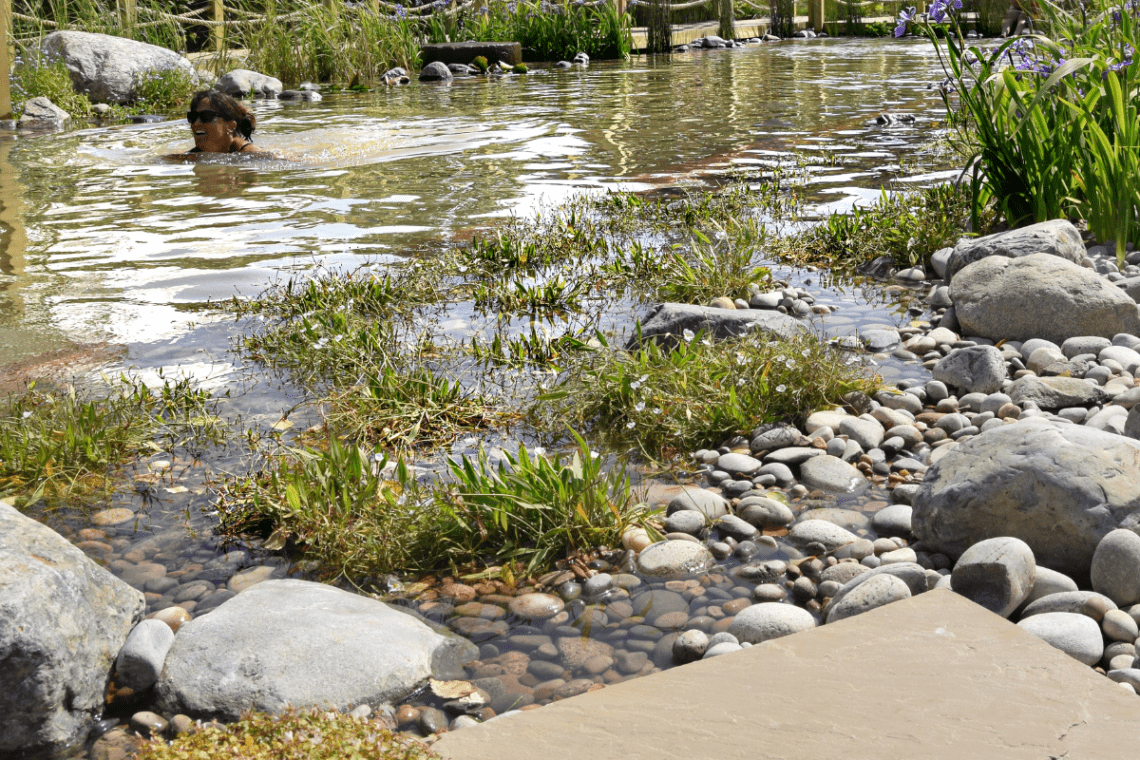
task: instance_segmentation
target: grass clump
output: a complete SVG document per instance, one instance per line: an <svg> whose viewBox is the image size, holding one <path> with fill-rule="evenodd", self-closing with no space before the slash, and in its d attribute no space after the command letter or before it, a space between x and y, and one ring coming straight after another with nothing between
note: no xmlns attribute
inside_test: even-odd
<svg viewBox="0 0 1140 760"><path fill-rule="evenodd" d="M229 757L247 760L427 760L439 757L425 745L415 740L381 728L374 722L332 712L288 710L277 716L251 712L245 714L240 721L229 725L211 724L193 733L181 736L169 743L156 737L136 754L136 760L200 760Z"/></svg>
<svg viewBox="0 0 1140 760"><path fill-rule="evenodd" d="M524 445L516 457L507 453L497 468L491 465L483 451L474 460L465 456L448 462L455 483L437 489L433 497L443 516L449 543L464 556L489 555L499 563L522 563L528 575L573 552L597 546L617 545L626 526L643 525L651 514L645 504L634 503L626 470L620 466L604 470L602 457L591 451L585 440L575 433L576 448L568 460L529 454Z"/></svg>
<svg viewBox="0 0 1140 760"><path fill-rule="evenodd" d="M642 523L649 516L645 507L632 500L628 476L620 465L607 470L580 437L575 436L577 447L568 461L528 453L524 447L494 467L484 453L448 460L453 482L428 487L420 486L402 461L389 468L387 458L331 438L324 449L291 449L273 458L258 475L228 483L221 492L221 530L228 534L256 533L267 537L266 548L278 549L290 545L306 558L317 560L327 575L353 580L407 569L430 570L461 566L519 566L526 575L575 551L616 542L627 525Z"/></svg>
<svg viewBox="0 0 1140 760"><path fill-rule="evenodd" d="M360 578L370 574L433 565L440 557L431 529L435 515L427 509L416 509L405 488L414 484L401 464L392 471L383 469L388 460L332 437L323 449L307 448L288 449L270 457L265 467L251 477L229 480L220 491L220 531L229 535L252 533L267 537L266 548L279 549L289 544L305 557L318 561L331 577Z"/></svg>
<svg viewBox="0 0 1140 760"><path fill-rule="evenodd" d="M597 351L595 361L568 371L557 389L541 398L549 402L559 402L558 417L574 425L592 427L610 446L634 446L651 459L664 460L751 430L763 423L782 420L801 420L813 411L838 402L842 395L853 390L867 390L874 384L858 368L842 363L831 349L812 336L782 341L756 335L717 343L686 331L684 338L671 348L648 340L636 351Z"/></svg>
<svg viewBox="0 0 1140 760"><path fill-rule="evenodd" d="M780 256L803 264L818 264L840 270L852 268L880 256L889 256L900 266L926 265L937 250L955 244L969 224L971 213L971 194L968 186L945 184L912 191L889 192L884 188L875 204L867 208L856 207L849 213L836 213L804 231L778 241L775 248ZM992 215L985 213L981 216L982 233L993 224Z"/></svg>
<svg viewBox="0 0 1140 760"><path fill-rule="evenodd" d="M30 505L45 497L49 503L110 491L118 468L135 457L185 446L193 448L222 441L224 433L208 393L193 389L189 381L166 382L159 392L126 379L105 398L83 399L72 386L62 390L41 390L32 385L26 393L8 399L0 405L0 495L16 497L19 504Z"/></svg>

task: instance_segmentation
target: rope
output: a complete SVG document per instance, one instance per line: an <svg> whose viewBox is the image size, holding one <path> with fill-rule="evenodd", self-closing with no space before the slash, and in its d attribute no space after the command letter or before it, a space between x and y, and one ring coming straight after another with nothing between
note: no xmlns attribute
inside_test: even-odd
<svg viewBox="0 0 1140 760"><path fill-rule="evenodd" d="M662 3L669 11L682 10L709 4L710 0L694 0L691 2L677 4L667 3ZM629 6L647 6L657 4L644 0L630 0Z"/></svg>

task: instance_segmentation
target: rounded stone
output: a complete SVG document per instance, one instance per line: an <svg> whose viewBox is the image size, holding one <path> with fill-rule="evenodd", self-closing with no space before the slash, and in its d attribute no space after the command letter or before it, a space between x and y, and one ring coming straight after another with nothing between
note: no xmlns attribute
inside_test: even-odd
<svg viewBox="0 0 1140 760"><path fill-rule="evenodd" d="M697 630L688 630L680 634L673 643L673 659L678 664L684 664L701 659L704 655L709 643L709 638L704 632Z"/></svg>
<svg viewBox="0 0 1140 760"><path fill-rule="evenodd" d="M664 525L666 533L679 532L697 536L703 531L706 525L706 518L702 513L692 510L680 510L666 518Z"/></svg>
<svg viewBox="0 0 1140 760"><path fill-rule="evenodd" d="M242 571L234 575L227 583L227 588L234 593L240 593L258 583L271 579L278 570L278 568L270 566L255 566Z"/></svg>
<svg viewBox="0 0 1140 760"><path fill-rule="evenodd" d="M137 732L145 736L159 736L165 731L168 725L168 721L161 716L151 711L141 711L133 714L130 719L129 723L131 728Z"/></svg>
<svg viewBox="0 0 1140 760"><path fill-rule="evenodd" d="M869 487L869 483L861 471L839 458L825 454L805 460L800 466L800 480L805 486L833 493L860 493Z"/></svg>
<svg viewBox="0 0 1140 760"><path fill-rule="evenodd" d="M895 575L880 574L860 584L848 593L836 604L828 610L826 622L831 623L851 617L895 601L910 598L912 595L907 584Z"/></svg>
<svg viewBox="0 0 1140 760"><path fill-rule="evenodd" d="M1098 544L1093 556L1090 571L1092 586L1094 590L1109 597L1119 606L1129 606L1140 601L1140 536L1128 529L1117 529L1108 533Z"/></svg>
<svg viewBox="0 0 1140 760"><path fill-rule="evenodd" d="M735 616L728 630L732 634L741 642L756 644L814 628L817 624L813 615L804 609L783 603L760 603L748 607Z"/></svg>
<svg viewBox="0 0 1140 760"><path fill-rule="evenodd" d="M1119 609L1107 611L1101 621L1101 627L1104 634L1110 641L1125 642L1134 642L1140 634L1140 628L1128 613Z"/></svg>
<svg viewBox="0 0 1140 760"><path fill-rule="evenodd" d="M979 542L970 547L959 559L954 568L951 582L955 591L991 611L1007 618L1028 596L1035 582L1036 564L1032 550L1024 541L1010 537L998 537Z"/></svg>
<svg viewBox="0 0 1140 760"><path fill-rule="evenodd" d="M100 527L107 527L122 524L131 520L135 517L135 513L131 510L126 508L114 508L99 511L93 514L90 519L91 524Z"/></svg>
<svg viewBox="0 0 1140 760"><path fill-rule="evenodd" d="M741 518L759 529L774 528L783 528L795 521L795 515L789 507L777 500L764 497L745 497L738 506L738 513Z"/></svg>
<svg viewBox="0 0 1140 760"><path fill-rule="evenodd" d="M157 612L148 617L152 619L159 620L169 626L173 632L177 633L180 627L192 619L192 614L180 606L171 606Z"/></svg>
<svg viewBox="0 0 1140 760"><path fill-rule="evenodd" d="M828 521L808 519L797 523L791 527L787 538L797 546L805 547L811 543L820 543L827 551L857 541L859 537L851 532Z"/></svg>
<svg viewBox="0 0 1140 760"><path fill-rule="evenodd" d="M881 509L872 516L872 528L879 536L907 536L911 535L913 507L903 504L894 504Z"/></svg>
<svg viewBox="0 0 1140 760"><path fill-rule="evenodd" d="M565 602L558 596L552 594L538 593L528 593L514 598L509 605L511 612L523 618L531 620L545 620L558 614L565 609Z"/></svg>
<svg viewBox="0 0 1140 760"><path fill-rule="evenodd" d="M1022 619L1017 625L1086 665L1093 666L1102 659L1104 648L1100 628L1095 621L1085 615L1063 612L1050 612Z"/></svg>
<svg viewBox="0 0 1140 760"><path fill-rule="evenodd" d="M705 573L716 563L712 554L704 545L685 541L665 541L651 545L641 552L637 559L638 570L641 575L653 578L667 580L684 578Z"/></svg>
<svg viewBox="0 0 1140 760"><path fill-rule="evenodd" d="M1092 591L1066 591L1047 595L1038 599L1027 605L1021 613L1022 618L1050 612L1065 612L1088 615L1087 606L1090 600L1096 600L1106 605L1107 609L1116 609L1117 607L1109 598Z"/></svg>
<svg viewBox="0 0 1140 760"><path fill-rule="evenodd" d="M680 494L673 497L667 505L666 513L667 517L680 510L696 510L712 520L729 513L727 500L719 494L708 490L694 487L685 487Z"/></svg>

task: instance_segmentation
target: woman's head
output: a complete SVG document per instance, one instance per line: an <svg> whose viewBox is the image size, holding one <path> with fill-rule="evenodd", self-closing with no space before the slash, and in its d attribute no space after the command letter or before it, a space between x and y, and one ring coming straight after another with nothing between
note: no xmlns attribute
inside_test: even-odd
<svg viewBox="0 0 1140 760"><path fill-rule="evenodd" d="M232 143L232 137L235 131L249 141L256 126L256 118L248 107L232 97L216 90L209 90L196 93L190 101L190 110L187 117L194 135L197 148L204 151L215 152L227 152L231 143L226 142L227 136Z"/></svg>

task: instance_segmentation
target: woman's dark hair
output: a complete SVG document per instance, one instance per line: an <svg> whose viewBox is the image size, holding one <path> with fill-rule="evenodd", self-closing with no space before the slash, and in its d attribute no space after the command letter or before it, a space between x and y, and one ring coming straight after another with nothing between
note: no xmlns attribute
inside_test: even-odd
<svg viewBox="0 0 1140 760"><path fill-rule="evenodd" d="M211 109L219 113L224 120L236 122L238 131L246 140L251 140L253 132L256 126L256 118L250 109L238 100L217 90L207 90L196 93L191 100L191 110L198 110L197 106L204 100L208 101Z"/></svg>

